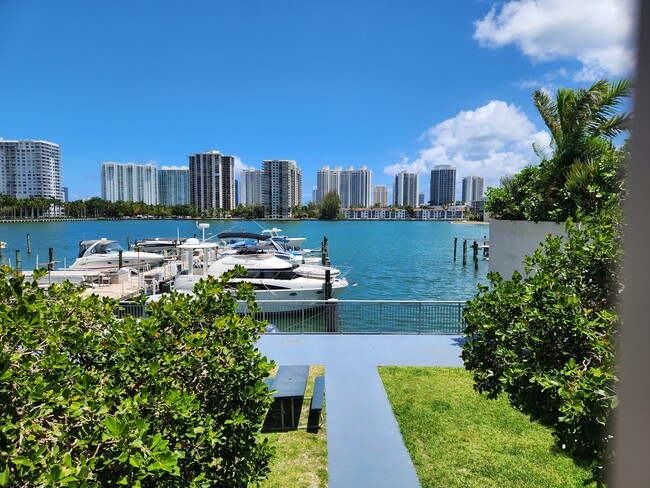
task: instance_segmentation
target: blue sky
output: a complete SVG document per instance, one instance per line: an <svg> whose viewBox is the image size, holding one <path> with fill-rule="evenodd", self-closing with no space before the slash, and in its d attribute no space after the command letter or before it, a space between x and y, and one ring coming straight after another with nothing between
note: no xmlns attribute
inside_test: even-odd
<svg viewBox="0 0 650 488"><path fill-rule="evenodd" d="M483 0L445 1L332 0L324 1L286 0L103 0L0 0L0 94L0 137L7 139L43 139L61 145L63 180L72 200L100 195L100 164L105 161L186 165L188 155L215 149L238 158L238 167L260 168L263 159L293 159L303 171L304 202L310 200L318 169L324 165L373 169L373 185L383 184L391 188L395 174L403 169L420 173L419 187L428 197L429 173L435 164L455 164L459 178L470 175L485 176L487 185L496 186L500 177L539 161L531 150L532 142L549 143L547 133L530 100L534 88L585 87L602 77L613 79L632 76L635 14L632 0L525 0L498 2Z"/></svg>

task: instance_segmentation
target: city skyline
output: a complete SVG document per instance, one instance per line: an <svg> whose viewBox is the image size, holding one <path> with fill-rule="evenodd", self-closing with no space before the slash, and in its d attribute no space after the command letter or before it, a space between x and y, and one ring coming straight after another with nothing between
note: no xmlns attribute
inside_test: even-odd
<svg viewBox="0 0 650 488"><path fill-rule="evenodd" d="M381 0L370 3L360 0L313 5L288 0L279 4L253 0L245 5L202 1L180 6L168 0L85 4L78 0L62 3L35 2L0 2L0 60L19 75L0 78L5 118L0 116L0 137L9 140L49 140L61 146L62 185L69 188L71 200L100 195L100 176L92 169L104 161L129 161L160 166L184 165L188 155L214 149L234 156L236 177L242 168L258 168L263 160L288 158L303 168L305 190L314 186L319 166L365 166L373 171L373 184L391 187L395 176L402 171L417 173L422 180L437 164L453 164L459 175L484 175L486 186L497 186L501 177L538 162L531 143L548 144L548 134L531 101L532 90L586 87L598 78L631 76L633 3L627 0L589 0L568 4L558 0L480 1L436 3L419 0L401 5ZM220 37L211 36L214 18L219 18ZM313 198L304 191L303 203ZM456 198L461 199L459 179Z"/></svg>

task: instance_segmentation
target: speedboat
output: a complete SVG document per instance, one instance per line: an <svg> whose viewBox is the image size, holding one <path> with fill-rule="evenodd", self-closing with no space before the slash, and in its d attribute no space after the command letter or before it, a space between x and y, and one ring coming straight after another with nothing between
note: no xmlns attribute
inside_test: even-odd
<svg viewBox="0 0 650 488"><path fill-rule="evenodd" d="M266 235L270 238L277 240L282 240L286 241L288 245L292 248L300 248L302 244L307 240L303 237L289 237L285 235L281 235L282 230L275 227L271 229L262 229L262 235Z"/></svg>
<svg viewBox="0 0 650 488"><path fill-rule="evenodd" d="M273 238L263 234L258 234L247 232L230 232L226 231L218 234L217 236L224 245L219 250L221 255L249 254L266 252L272 253L276 256L293 264L300 264L304 262L303 256L287 249L278 241Z"/></svg>
<svg viewBox="0 0 650 488"><path fill-rule="evenodd" d="M161 254L151 253L139 251L128 251L122 248L117 241L102 238L98 240L88 240L79 242L79 253L77 258L68 269L99 270L107 270L118 269L120 266L141 269L151 266L157 265L163 262L164 258Z"/></svg>
<svg viewBox="0 0 650 488"><path fill-rule="evenodd" d="M245 282L250 284L253 288L256 301L289 300L324 300L328 298L336 298L349 286L347 281L336 268L299 265L297 266L268 252L225 255L209 265L204 275L197 275L187 269L176 276L173 282L172 289L180 292L191 293L198 281L206 276L218 277L237 266L243 266L246 270L246 276L233 278L227 283L234 289L238 283ZM282 311L298 310L308 308L308 304L300 303L283 303ZM332 291L328 293L330 286Z"/></svg>

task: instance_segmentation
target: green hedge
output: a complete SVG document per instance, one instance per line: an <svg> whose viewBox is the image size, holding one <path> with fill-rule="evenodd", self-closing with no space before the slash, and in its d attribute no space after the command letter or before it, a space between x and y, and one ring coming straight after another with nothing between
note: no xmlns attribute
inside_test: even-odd
<svg viewBox="0 0 650 488"><path fill-rule="evenodd" d="M81 290L68 283L43 290L3 267L0 277L0 486L243 486L265 477L272 448L257 438L270 399L263 381L273 365L255 349L255 342L264 325L248 317L239 318L235 313L235 298L224 290L225 275L221 281L210 280L197 285L195 300L188 295L171 295L150 306L147 319L115 318L118 301L94 296L81 297ZM239 293L242 298L252 299L250 290Z"/></svg>

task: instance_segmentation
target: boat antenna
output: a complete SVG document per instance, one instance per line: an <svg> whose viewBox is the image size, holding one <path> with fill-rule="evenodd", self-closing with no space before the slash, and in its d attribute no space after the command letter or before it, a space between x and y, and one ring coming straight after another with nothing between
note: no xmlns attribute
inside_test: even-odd
<svg viewBox="0 0 650 488"><path fill-rule="evenodd" d="M195 222L197 228L201 229L202 233L202 241L205 241L205 230L210 227L210 224L208 223L203 223Z"/></svg>

